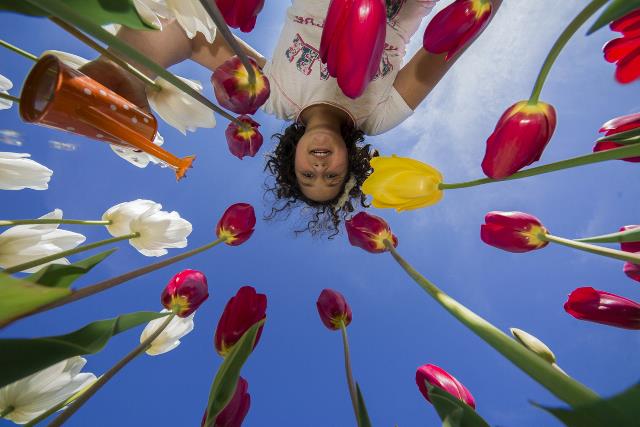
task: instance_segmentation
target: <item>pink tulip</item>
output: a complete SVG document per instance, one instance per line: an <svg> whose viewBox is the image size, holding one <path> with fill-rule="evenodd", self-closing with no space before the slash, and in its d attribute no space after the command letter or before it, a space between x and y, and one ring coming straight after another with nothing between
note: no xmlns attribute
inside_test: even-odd
<svg viewBox="0 0 640 427"><path fill-rule="evenodd" d="M465 403L475 409L475 401L472 395L466 387L450 374L438 366L430 364L426 364L418 368L416 375L416 382L420 391L427 400L431 402L426 384L426 381L433 386L444 390Z"/></svg>

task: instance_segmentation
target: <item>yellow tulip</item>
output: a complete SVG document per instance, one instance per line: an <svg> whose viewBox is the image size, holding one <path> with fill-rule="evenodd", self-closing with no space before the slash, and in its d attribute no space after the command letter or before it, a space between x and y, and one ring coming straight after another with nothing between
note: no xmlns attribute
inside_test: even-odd
<svg viewBox="0 0 640 427"><path fill-rule="evenodd" d="M442 191L439 187L443 180L442 174L434 168L422 162L409 158L399 157L395 155L389 157L376 157L371 160L371 165L375 171L363 182L362 192L373 197L372 206L379 208L395 208L398 212L406 210L416 209L432 205L438 202L443 196Z"/></svg>

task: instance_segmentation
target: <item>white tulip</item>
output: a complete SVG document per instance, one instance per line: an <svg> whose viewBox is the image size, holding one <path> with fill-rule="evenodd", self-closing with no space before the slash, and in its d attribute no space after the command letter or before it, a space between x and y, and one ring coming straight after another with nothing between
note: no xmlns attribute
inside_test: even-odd
<svg viewBox="0 0 640 427"><path fill-rule="evenodd" d="M163 165L163 162L157 158L141 150L136 149L119 145L111 144L110 146L114 153L123 159L137 167L144 168L150 163L159 164ZM162 146L164 142L164 138L157 132L153 142L156 146Z"/></svg>
<svg viewBox="0 0 640 427"><path fill-rule="evenodd" d="M0 267L7 268L77 247L86 240L85 236L74 232L58 229L59 224L36 224L32 225L20 225L9 228L0 235ZM31 274L49 264L70 264L66 258L61 258L24 271ZM63 213L59 208L39 218L42 219L62 219Z"/></svg>
<svg viewBox="0 0 640 427"><path fill-rule="evenodd" d="M84 358L76 356L55 364L36 373L21 379L0 389L0 413L12 409L4 418L11 420L18 424L25 424L51 408L63 402L82 389L88 386L96 380L96 376L91 373L80 373L86 362Z"/></svg>
<svg viewBox="0 0 640 427"><path fill-rule="evenodd" d="M54 50L47 50L42 53L41 57L48 55L52 55L58 58L62 62L66 65L74 69L78 69L90 61L77 55L62 51Z"/></svg>
<svg viewBox="0 0 640 427"><path fill-rule="evenodd" d="M12 82L4 76L0 74L0 93L8 94L8 90L10 90L13 86ZM12 101L6 99L0 98L0 110L8 109L12 107L13 103Z"/></svg>
<svg viewBox="0 0 640 427"><path fill-rule="evenodd" d="M27 188L35 190L47 190L53 171L42 165L30 159L30 154L26 153L0 152L0 190L21 190Z"/></svg>
<svg viewBox="0 0 640 427"><path fill-rule="evenodd" d="M184 92L162 78L158 77L155 81L162 89L161 90L147 89L147 96L150 105L162 119L185 135L187 130L194 132L198 127L203 128L212 128L216 126L216 121L213 112L207 107ZM203 88L202 84L197 81L179 77L183 81L198 92L202 92Z"/></svg>
<svg viewBox="0 0 640 427"><path fill-rule="evenodd" d="M520 329L516 328L510 328L510 332L517 341L530 350L538 355L551 364L555 364L556 360L555 356L551 349L544 343L536 337Z"/></svg>
<svg viewBox="0 0 640 427"><path fill-rule="evenodd" d="M170 12L174 16L189 38L194 38L200 31L209 43L213 43L216 35L216 27L213 21L199 1L200 0L166 0L166 5Z"/></svg>
<svg viewBox="0 0 640 427"><path fill-rule="evenodd" d="M107 227L110 234L116 237L139 232L140 236L129 240L130 244L145 256L161 256L167 253L166 248L183 248L187 246L187 237L192 231L192 225L175 211L171 212L161 211L162 205L149 200L138 199L133 201L119 204L109 209L103 214L102 219L112 221Z"/></svg>
<svg viewBox="0 0 640 427"><path fill-rule="evenodd" d="M166 353L177 347L180 343L180 339L189 333L194 329L194 319L195 312L187 317L183 318L175 316L168 325L152 343L146 352L149 355L154 356ZM151 321L144 329L140 337L141 343L154 333L167 318L162 317ZM170 311L163 308L162 313L166 313Z"/></svg>

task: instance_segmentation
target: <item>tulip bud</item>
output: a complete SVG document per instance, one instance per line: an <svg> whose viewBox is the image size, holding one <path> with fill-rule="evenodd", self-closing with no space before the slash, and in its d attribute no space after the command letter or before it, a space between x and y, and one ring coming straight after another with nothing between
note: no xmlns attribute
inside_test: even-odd
<svg viewBox="0 0 640 427"><path fill-rule="evenodd" d="M215 0L218 7L226 22L230 27L239 29L243 32L251 32L255 25L257 16L261 11L264 5L264 0Z"/></svg>
<svg viewBox="0 0 640 427"><path fill-rule="evenodd" d="M245 129L234 122L230 122L225 132L225 134L229 150L232 154L242 160L244 156L254 157L262 145L263 141L263 136L258 130L259 124L253 120L250 116L244 115L238 117L239 120L247 125Z"/></svg>
<svg viewBox="0 0 640 427"><path fill-rule="evenodd" d="M485 223L481 227L481 240L487 244L509 252L521 253L543 248L549 243L542 238L548 231L542 224L538 218L528 214L514 211L508 212L493 211L486 214L485 219Z"/></svg>
<svg viewBox="0 0 640 427"><path fill-rule="evenodd" d="M622 251L630 252L634 253L636 252L640 252L640 238L638 241L630 242L621 242L620 246ZM620 228L619 231L621 232L640 228L640 225L628 225Z"/></svg>
<svg viewBox="0 0 640 427"><path fill-rule="evenodd" d="M416 382L420 391L427 400L431 402L425 381L434 386L444 390L465 403L475 410L475 401L469 390L454 377L440 367L430 364L426 364L418 368L416 375Z"/></svg>
<svg viewBox="0 0 640 427"><path fill-rule="evenodd" d="M341 323L344 323L345 327L351 323L352 317L351 309L342 294L332 289L324 289L321 293L316 303L316 304L320 318L324 325L331 330L337 330L341 329Z"/></svg>
<svg viewBox="0 0 640 427"><path fill-rule="evenodd" d="M492 135L488 138L486 150L482 165L483 172L490 178L499 179L505 178L536 161L540 159L543 151L554 133L556 122L556 111L550 104L539 102L534 105L529 105L527 101L521 101L508 108L498 122Z"/></svg>
<svg viewBox="0 0 640 427"><path fill-rule="evenodd" d="M442 199L443 192L439 187L443 180L443 176L438 170L422 162L409 158L394 156L381 156L372 158L370 164L374 171L363 183L362 190L365 194L373 196L372 205L378 208L394 208L398 211L411 210L433 205Z"/></svg>
<svg viewBox="0 0 640 427"><path fill-rule="evenodd" d="M353 99L357 98L362 95L370 81L374 78L379 69L386 37L386 9L385 2L381 0L331 0L323 29L319 52L322 62L327 64L327 69L330 75L336 78L339 86L344 94Z"/></svg>
<svg viewBox="0 0 640 427"><path fill-rule="evenodd" d="M610 28L614 31L622 33L622 37L609 41L603 48L605 60L611 63L616 63L616 72L615 77L618 82L624 84L633 82L640 77L640 9L635 9L626 15L610 24Z"/></svg>
<svg viewBox="0 0 640 427"><path fill-rule="evenodd" d="M216 230L217 238L225 240L225 243L231 246L237 246L248 240L253 233L256 222L255 212L252 206L246 203L237 203L227 208L217 225Z"/></svg>
<svg viewBox="0 0 640 427"><path fill-rule="evenodd" d="M216 417L213 427L241 427L242 424L250 408L250 394L247 392L248 388L248 382L240 376L233 396L227 405ZM206 410L201 423L201 427L205 427L205 424L207 415Z"/></svg>
<svg viewBox="0 0 640 427"><path fill-rule="evenodd" d="M182 271L174 276L169 282L163 291L161 297L161 302L165 308L176 313L180 317L187 317L197 310L200 306L209 296L208 291L207 279L202 272L195 270L188 269Z"/></svg>
<svg viewBox="0 0 640 427"><path fill-rule="evenodd" d="M257 294L254 288L250 286L244 286L239 289L236 295L229 300L219 321L216 329L214 341L216 350L221 356L225 357L236 343L244 334L248 330L259 321L266 318L266 313L267 299L265 294ZM255 340L254 349L260 338L264 326L260 326Z"/></svg>
<svg viewBox="0 0 640 427"><path fill-rule="evenodd" d="M493 10L491 0L456 0L433 17L429 23L424 33L423 44L424 49L435 54L447 53L446 60L450 59L469 42L479 35L489 21Z"/></svg>
<svg viewBox="0 0 640 427"><path fill-rule="evenodd" d="M238 114L254 114L266 101L270 95L270 86L269 81L259 68L256 62L253 58L249 58L252 67L256 77L256 81L255 85L251 85L249 81L249 75L240 59L236 55L230 59L226 61L216 69L211 78L216 98L221 106Z"/></svg>
<svg viewBox="0 0 640 427"><path fill-rule="evenodd" d="M612 136L617 134L635 129L640 128L640 113L637 113L615 118L605 123L599 131L607 136ZM608 141L603 139L596 143L593 149L594 152L604 151L617 148L624 146L623 143L615 141ZM630 162L640 162L640 157L627 157L619 160Z"/></svg>
<svg viewBox="0 0 640 427"><path fill-rule="evenodd" d="M629 262L626 262L623 268L623 272L630 278L635 281L640 282L640 265Z"/></svg>
<svg viewBox="0 0 640 427"><path fill-rule="evenodd" d="M395 248L398 244L398 239L392 232L385 220L380 217L363 212L360 212L353 217L345 222L348 237L351 244L372 253L379 253L387 251L384 241L385 239L392 243Z"/></svg>
<svg viewBox="0 0 640 427"><path fill-rule="evenodd" d="M552 364L556 364L556 359L554 354L548 346L534 336L520 329L516 328L510 328L510 332L517 341L525 347L538 355L548 362Z"/></svg>
<svg viewBox="0 0 640 427"><path fill-rule="evenodd" d="M589 321L626 329L640 329L640 304L620 296L607 292L596 290L591 287L583 287L575 290L570 294L567 301L564 305L565 311L577 319Z"/></svg>

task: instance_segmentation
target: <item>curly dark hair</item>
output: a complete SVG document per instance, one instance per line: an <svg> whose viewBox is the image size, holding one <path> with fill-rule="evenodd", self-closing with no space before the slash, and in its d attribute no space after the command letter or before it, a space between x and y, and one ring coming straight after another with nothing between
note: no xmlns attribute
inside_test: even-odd
<svg viewBox="0 0 640 427"><path fill-rule="evenodd" d="M295 172L295 158L296 146L305 132L305 126L299 123L293 123L285 129L282 134L276 134L271 137L278 141L275 150L266 156L267 161L264 170L272 176L265 181L265 198L269 195L274 199L270 214L265 214L265 219L270 220L280 217L287 219L294 208L302 207L302 215L307 221L306 227L294 231L297 234L309 231L313 236L328 235L329 240L339 234L339 224L359 205L365 208L370 207L366 200L366 195L362 193L361 188L362 184L371 173L370 158L377 154L369 144L364 144L364 133L350 125L343 125L341 131L348 153L348 168L349 172L357 182L349 193L349 198L341 209L336 210L332 207L344 193L344 188L350 176L347 176L338 195L333 199L321 202L311 200L303 194L298 184Z"/></svg>

